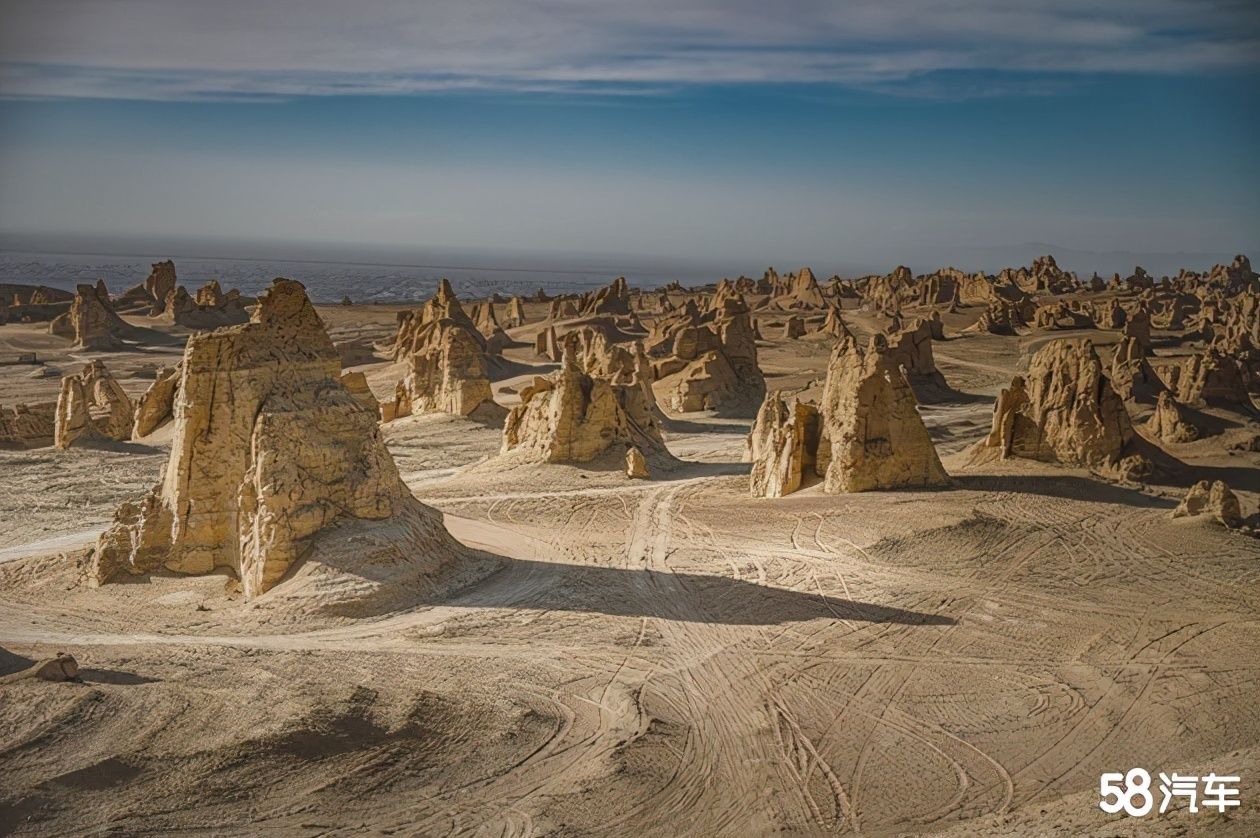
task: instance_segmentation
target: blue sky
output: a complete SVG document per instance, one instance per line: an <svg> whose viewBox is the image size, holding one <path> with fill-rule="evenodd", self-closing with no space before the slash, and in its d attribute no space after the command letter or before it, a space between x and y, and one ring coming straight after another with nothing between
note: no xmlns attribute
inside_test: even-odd
<svg viewBox="0 0 1260 838"><path fill-rule="evenodd" d="M108 3L6 0L0 12L0 232L205 236L714 257L884 260L911 246L995 246L1044 241L1078 249L1232 253L1260 242L1259 43L1253 4L1151 0L1113 3L881 2L696 3L506 2L367 2L350 6L318 0L218 4L124 0Z"/></svg>

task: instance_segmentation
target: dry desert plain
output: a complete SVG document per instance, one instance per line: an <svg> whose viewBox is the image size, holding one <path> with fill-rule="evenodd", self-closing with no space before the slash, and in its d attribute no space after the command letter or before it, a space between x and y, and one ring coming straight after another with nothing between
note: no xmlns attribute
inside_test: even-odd
<svg viewBox="0 0 1260 838"><path fill-rule="evenodd" d="M1088 337L1108 373L1126 333L1108 325L1032 316L1000 335L984 327L1002 306L930 300L889 282L820 283L824 307L792 299L793 279L742 286L766 391L820 402L839 338L822 327L833 305L857 344L936 311L942 332L928 347L945 385L921 389L918 408L950 485L831 494L805 464L803 486L780 497L752 497L746 440L758 409L675 411L676 372L648 382L664 451L649 453L649 479L628 478L621 449L580 463L504 455L504 419L539 375L561 375L537 336L612 318L604 334L645 342L690 299L703 312L720 290L625 291L630 316L525 299L521 325L506 325L488 374L497 410L419 410L378 426L402 482L465 548L439 584L395 589L360 606L339 587L332 602L300 562L253 592L232 571L123 573L97 586L99 537L121 504L144 496L173 457L182 413L142 438L13 445L0 457L0 642L0 766L0 833L20 835L788 835L865 834L1257 835L1260 756L1260 542L1253 537L1260 478L1259 424L1251 404L1178 406L1199 437L1182 443L1151 438L1147 423L1157 404L1136 394L1122 403L1155 468L1126 472L1019 457L978 456L993 422L995 399L1048 343ZM108 348L84 348L39 320L0 325L0 361L35 351L41 365L0 365L0 405L57 401L63 377L98 359L134 402L182 357L193 327L120 308L126 336ZM1099 773L1131 769L1241 775L1241 807L1228 813L1175 811L1138 818L1105 815L1097 809ZM378 401L393 405L408 362L399 355L399 305L320 305L316 308L345 370L362 372ZM1029 285L1034 305L1147 307L1154 315L1148 354L1158 370L1205 350L1192 310L1177 330L1159 327L1171 290L1129 280L1093 291ZM1237 495L1246 523L1231 529L1211 515L1171 517L1191 484L1222 479ZM62 651L76 658L79 677L64 683L17 675ZM344 544L389 549L390 530L351 527ZM791 316L804 318L805 334L789 338Z"/></svg>

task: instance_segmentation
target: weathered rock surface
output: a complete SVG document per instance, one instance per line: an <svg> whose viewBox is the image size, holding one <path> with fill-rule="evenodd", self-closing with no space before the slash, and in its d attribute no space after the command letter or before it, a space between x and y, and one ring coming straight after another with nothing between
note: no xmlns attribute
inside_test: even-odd
<svg viewBox="0 0 1260 838"><path fill-rule="evenodd" d="M1170 515L1174 518L1208 516L1225 526L1231 528L1239 528L1243 522L1239 501L1227 484L1222 481L1212 481L1202 480L1191 487L1178 506Z"/></svg>
<svg viewBox="0 0 1260 838"><path fill-rule="evenodd" d="M1150 462L1129 450L1135 433L1123 402L1104 374L1101 361L1089 340L1056 340L1045 345L1033 356L1027 377L1015 376L1009 389L1004 389L996 402L991 433L980 445L1003 455L1092 468L1124 477L1139 477L1149 472Z"/></svg>
<svg viewBox="0 0 1260 838"><path fill-rule="evenodd" d="M747 441L746 459L752 462L750 481L751 494L756 497L781 497L800 489L806 473L814 473L821 429L818 406L798 400L788 405L779 391L768 394L759 411Z"/></svg>
<svg viewBox="0 0 1260 838"><path fill-rule="evenodd" d="M898 360L878 334L864 352L852 338L841 342L832 354L820 409L822 419L816 468L825 476L824 489L829 493L948 485L949 480L917 409L917 402Z"/></svg>
<svg viewBox="0 0 1260 838"><path fill-rule="evenodd" d="M606 378L590 375L582 370L575 342L565 342L560 370L548 377L535 377L532 384L522 389L519 404L511 409L505 422L502 450L529 462L552 463L566 462L579 463L593 460L615 447L635 446L643 455L665 452L665 445L655 425L645 427L632 419L626 399L639 388L635 386L618 386Z"/></svg>
<svg viewBox="0 0 1260 838"><path fill-rule="evenodd" d="M80 374L63 377L56 410L55 446L66 450L79 441L125 440L130 438L134 417L134 408L127 394L98 359L87 364Z"/></svg>
<svg viewBox="0 0 1260 838"><path fill-rule="evenodd" d="M338 355L299 282L280 279L261 297L249 324L192 335L186 347L176 403L171 454L160 483L140 501L121 505L112 527L101 536L93 556L92 577L98 583L163 569L177 573L202 574L221 568L237 575L248 597L258 596L277 584L294 564L308 556L356 580L352 589L366 596L405 572L410 584L429 577L461 551L442 526L440 514L416 500L402 482L377 430L377 418L341 384ZM335 528L365 525L365 521L386 524L402 543L338 539Z"/></svg>
<svg viewBox="0 0 1260 838"><path fill-rule="evenodd" d="M48 446L54 444L56 419L56 402L42 402L40 403L20 403L10 406L0 405L0 449L23 449Z"/></svg>
<svg viewBox="0 0 1260 838"><path fill-rule="evenodd" d="M175 401L182 373L181 364L160 369L153 384L139 398L136 403L132 437L138 439L145 437L167 423L173 418Z"/></svg>
<svg viewBox="0 0 1260 838"><path fill-rule="evenodd" d="M51 320L49 332L55 335L72 338L76 347L97 350L119 349L123 347L123 337L135 332L114 310L107 291L102 291L100 287L81 283L68 311Z"/></svg>
<svg viewBox="0 0 1260 838"><path fill-rule="evenodd" d="M1201 432L1187 417L1184 409L1172 396L1168 391L1164 390L1159 394L1154 412L1147 421L1146 428L1149 435L1163 443L1187 443L1199 438Z"/></svg>
<svg viewBox="0 0 1260 838"><path fill-rule="evenodd" d="M392 351L395 358L405 364L406 372L397 385L393 402L386 405L383 417L387 420L420 413L443 412L461 416L469 416L483 405L494 405L490 382L486 339L462 308L448 281L442 279L437 293L421 310L401 313Z"/></svg>

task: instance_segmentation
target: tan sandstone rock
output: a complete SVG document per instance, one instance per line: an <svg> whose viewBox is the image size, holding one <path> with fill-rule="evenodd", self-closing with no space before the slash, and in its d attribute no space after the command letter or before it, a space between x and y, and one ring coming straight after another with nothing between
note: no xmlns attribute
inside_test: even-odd
<svg viewBox="0 0 1260 838"><path fill-rule="evenodd" d="M267 592L303 557L319 557L328 571L349 574L362 567L355 590L375 589L406 567L413 582L461 552L442 527L440 514L416 500L402 482L377 429L377 418L341 384L338 354L300 283L279 278L260 298L249 324L196 334L189 339L182 362L171 452L160 483L138 502L122 504L111 528L100 537L93 557L92 578L100 583L163 569L177 573L202 574L221 568L237 575L248 598ZM356 527L368 522L388 523L402 544L343 543L329 527Z"/></svg>
<svg viewBox="0 0 1260 838"><path fill-rule="evenodd" d="M1134 436L1131 420L1121 399L1103 373L1102 363L1089 340L1057 340L1046 344L1032 358L1027 377L1015 376L1009 389L1003 390L996 402L991 433L981 446L1008 456L1093 468L1127 477L1138 477L1149 471L1150 463L1128 450Z"/></svg>
<svg viewBox="0 0 1260 838"><path fill-rule="evenodd" d="M1239 501L1227 484L1222 481L1212 481L1202 480L1191 487L1178 506L1171 514L1172 518L1209 516L1226 527L1237 528L1241 526L1243 521Z"/></svg>
<svg viewBox="0 0 1260 838"><path fill-rule="evenodd" d="M66 450L79 441L125 440L130 438L134 417L134 408L127 394L98 359L86 365L80 374L67 376L62 379L56 412L55 446Z"/></svg>

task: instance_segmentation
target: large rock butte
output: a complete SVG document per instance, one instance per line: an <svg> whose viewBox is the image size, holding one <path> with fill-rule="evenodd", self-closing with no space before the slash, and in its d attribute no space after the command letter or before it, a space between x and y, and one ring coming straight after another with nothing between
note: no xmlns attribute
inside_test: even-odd
<svg viewBox="0 0 1260 838"><path fill-rule="evenodd" d="M461 552L443 528L440 514L416 500L403 483L378 433L377 418L341 384L338 355L300 283L279 278L261 297L249 323L191 336L181 364L171 453L160 483L138 502L122 504L111 527L100 537L93 557L92 578L97 583L160 570L199 575L223 568L239 577L247 597L258 596L276 585L296 563L309 556L330 572L354 578L358 593L376 591L400 576L416 586ZM389 537L338 538L338 530L359 531L370 523Z"/></svg>

